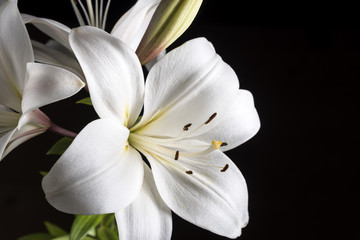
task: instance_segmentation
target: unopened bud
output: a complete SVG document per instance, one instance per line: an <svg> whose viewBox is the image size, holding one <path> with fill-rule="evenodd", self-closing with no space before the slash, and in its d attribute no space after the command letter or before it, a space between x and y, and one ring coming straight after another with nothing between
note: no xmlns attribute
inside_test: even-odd
<svg viewBox="0 0 360 240"><path fill-rule="evenodd" d="M162 0L156 10L144 35L138 47L136 52L142 64L146 64L155 57L177 39L190 25L194 19L202 3L202 0Z"/></svg>

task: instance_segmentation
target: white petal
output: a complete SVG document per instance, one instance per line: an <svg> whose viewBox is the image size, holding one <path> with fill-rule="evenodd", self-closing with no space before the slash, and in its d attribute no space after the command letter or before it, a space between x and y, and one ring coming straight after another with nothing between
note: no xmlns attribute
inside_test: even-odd
<svg viewBox="0 0 360 240"><path fill-rule="evenodd" d="M147 80L145 89L144 110L144 115L141 121L135 128L139 130L143 135L167 137L177 137L181 135L184 137L199 135L207 131L216 125L225 115L239 88L239 83L236 75L229 65L226 64L215 52L210 42L203 38L199 38L188 42L165 55L150 71ZM192 124L187 131L183 131L184 125ZM214 115L217 115L212 121L208 122L209 118Z"/></svg>
<svg viewBox="0 0 360 240"><path fill-rule="evenodd" d="M245 227L248 221L248 197L246 183L241 173L234 163L221 152L217 151L211 154L208 158L198 159L192 159L187 161L180 158L175 164L170 164L147 155L146 156L150 162L157 188L162 198L172 211L191 223L220 235L232 238L238 237L241 233L241 228ZM219 171L222 169L211 165L225 166L225 163L229 165L228 169L224 172ZM184 171L192 171L192 174L188 174ZM178 167L180 163L184 167Z"/></svg>
<svg viewBox="0 0 360 240"><path fill-rule="evenodd" d="M5 157L4 153L7 146L11 138L15 131L15 129L13 129L8 131L2 132L0 132L0 161Z"/></svg>
<svg viewBox="0 0 360 240"><path fill-rule="evenodd" d="M0 133L11 130L17 127L18 122L21 115L20 114L13 111L12 110L1 105L0 106Z"/></svg>
<svg viewBox="0 0 360 240"><path fill-rule="evenodd" d="M142 104L144 83L143 74L140 62L135 54L128 46L118 39L99 29L91 27L81 27L72 31L70 35L70 43L76 56L77 56L86 78L94 108L101 118L114 118L118 119L126 126L131 126L136 120L142 108Z"/></svg>
<svg viewBox="0 0 360 240"><path fill-rule="evenodd" d="M26 67L26 63L34 61L30 40L23 22L17 7L17 1L5 1L0 7L0 21L1 25L0 30L0 83L1 86L0 91L0 100L1 104L5 105L15 110L20 112L20 103L25 79Z"/></svg>
<svg viewBox="0 0 360 240"><path fill-rule="evenodd" d="M37 63L29 63L27 66L27 83L26 83L23 95L22 108L23 113L24 113L33 109L42 107L43 106L69 97L73 95L86 85L74 74L64 69L54 66Z"/></svg>
<svg viewBox="0 0 360 240"><path fill-rule="evenodd" d="M155 11L161 0L138 0L136 4L127 12L121 17L115 25L111 33L114 36L120 39L130 46L135 52L144 34Z"/></svg>
<svg viewBox="0 0 360 240"><path fill-rule="evenodd" d="M14 83L14 81L9 78L6 74L6 73L2 71L1 66L0 67L0 103L13 109L20 112L21 110L21 104L22 92L20 92Z"/></svg>
<svg viewBox="0 0 360 240"><path fill-rule="evenodd" d="M64 25L56 21L50 19L44 18L40 18L33 16L25 14L22 14L22 17L25 24L30 23L37 27L40 30L67 48L70 49L69 40L69 34L71 30L71 29Z"/></svg>
<svg viewBox="0 0 360 240"><path fill-rule="evenodd" d="M65 48L61 48L61 45L56 42L52 40L45 44L36 41L32 41L32 44L34 51L35 60L38 62L49 64L61 67L67 70L72 72L78 76L83 80L85 79L82 72L81 68L74 55L74 54Z"/></svg>
<svg viewBox="0 0 360 240"><path fill-rule="evenodd" d="M127 146L128 130L116 121L109 119L94 120L82 130L71 145L55 164L48 174L44 178L42 184L48 202L57 209L64 212L76 214L102 214L115 212L127 206L134 201L140 190L143 179L143 163L140 155L136 150L131 147Z"/></svg>
<svg viewBox="0 0 360 240"><path fill-rule="evenodd" d="M17 126L12 132L11 136L8 135L7 141L4 140L3 144L6 144L0 147L1 158L3 158L18 146L28 140L46 131L50 125L50 119L43 113L40 110L36 109L23 115L22 115L17 124Z"/></svg>
<svg viewBox="0 0 360 240"><path fill-rule="evenodd" d="M154 180L151 171L148 166L144 163L144 181L140 193L133 203L126 208L116 213L115 214L119 232L119 238L123 240L143 239L150 240L166 240L171 238L172 228L172 220L171 211L162 200L156 188Z"/></svg>
<svg viewBox="0 0 360 240"><path fill-rule="evenodd" d="M244 90L239 90L238 93L233 100L233 102L229 109L229 110L224 119L212 129L204 134L195 138L206 142L210 142L213 140L221 141L228 145L221 147L222 152L223 151L229 150L238 146L245 142L254 136L258 131L260 127L260 122L259 117L255 108L252 94L248 91Z"/></svg>

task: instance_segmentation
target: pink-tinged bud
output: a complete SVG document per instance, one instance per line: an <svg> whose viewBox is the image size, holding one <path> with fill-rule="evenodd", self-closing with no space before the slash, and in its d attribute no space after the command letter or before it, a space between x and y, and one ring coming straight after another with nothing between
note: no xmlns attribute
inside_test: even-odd
<svg viewBox="0 0 360 240"><path fill-rule="evenodd" d="M194 19L202 3L202 0L162 0L156 10L144 35L136 51L137 54L142 64L146 64L150 61L177 39L190 25Z"/></svg>

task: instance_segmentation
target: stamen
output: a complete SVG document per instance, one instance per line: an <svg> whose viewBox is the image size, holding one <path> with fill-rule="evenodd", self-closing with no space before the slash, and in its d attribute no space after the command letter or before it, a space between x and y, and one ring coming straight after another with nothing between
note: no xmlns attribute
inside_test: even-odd
<svg viewBox="0 0 360 240"><path fill-rule="evenodd" d="M173 159L178 160L179 158L179 151L176 151L175 158Z"/></svg>
<svg viewBox="0 0 360 240"><path fill-rule="evenodd" d="M227 146L229 144L225 142L222 142L220 146L220 147Z"/></svg>
<svg viewBox="0 0 360 240"><path fill-rule="evenodd" d="M108 0L105 9L103 12L104 6L103 7L104 1L100 0L100 6L99 4L99 0L95 0L95 5L93 5L93 1L91 0L86 0L86 7L82 2L82 0L70 0L71 3L76 16L79 22L80 26L88 25L96 27L103 29L105 29L105 25L107 16L108 13L111 0Z"/></svg>
<svg viewBox="0 0 360 240"><path fill-rule="evenodd" d="M80 26L84 26L85 24L83 17L82 17L80 12L77 6L77 1L75 0L70 0L71 3L76 16L78 21L79 22Z"/></svg>
<svg viewBox="0 0 360 240"><path fill-rule="evenodd" d="M210 118L204 123L207 124L209 123L216 117L217 113L215 113L211 115Z"/></svg>
<svg viewBox="0 0 360 240"><path fill-rule="evenodd" d="M104 29L105 29L106 22L108 13L111 0L108 0L104 13L104 16L102 20L103 20L101 28Z"/></svg>
<svg viewBox="0 0 360 240"><path fill-rule="evenodd" d="M227 164L219 171L224 172L229 168L229 165Z"/></svg>
<svg viewBox="0 0 360 240"><path fill-rule="evenodd" d="M192 124L190 123L188 124L183 127L183 131L188 131L189 130L189 126L190 128Z"/></svg>
<svg viewBox="0 0 360 240"><path fill-rule="evenodd" d="M92 1L90 0L86 0L87 2L87 6L91 22L91 26L95 26L95 21L94 12L92 4Z"/></svg>
<svg viewBox="0 0 360 240"><path fill-rule="evenodd" d="M213 140L212 142L212 146L216 149L219 149L222 144L222 142L221 141L217 141Z"/></svg>
<svg viewBox="0 0 360 240"><path fill-rule="evenodd" d="M103 0L101 0L100 3L100 14L99 27L101 27L103 23Z"/></svg>
<svg viewBox="0 0 360 240"><path fill-rule="evenodd" d="M78 0L78 2L84 14L88 24L89 25L91 26L91 22L89 18L89 16L84 6L81 1L82 0Z"/></svg>
<svg viewBox="0 0 360 240"><path fill-rule="evenodd" d="M99 9L98 0L96 0L95 3L95 23L96 27L99 27Z"/></svg>
<svg viewBox="0 0 360 240"><path fill-rule="evenodd" d="M189 170L185 172L187 173L185 174L189 174L190 175L194 173L190 170Z"/></svg>

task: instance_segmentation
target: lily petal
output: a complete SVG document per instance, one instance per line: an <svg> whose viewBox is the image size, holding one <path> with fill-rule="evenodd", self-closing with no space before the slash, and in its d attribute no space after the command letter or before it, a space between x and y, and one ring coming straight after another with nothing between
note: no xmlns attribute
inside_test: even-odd
<svg viewBox="0 0 360 240"><path fill-rule="evenodd" d="M44 18L39 18L31 15L25 14L21 15L25 24L30 23L37 27L38 29L64 46L69 49L71 49L69 43L69 34L71 30L70 28L56 21L50 19Z"/></svg>
<svg viewBox="0 0 360 240"><path fill-rule="evenodd" d="M57 101L64 99L73 95L82 89L86 85L76 75L64 69L54 66L44 64L36 63L28 63L27 68L27 82L24 90L22 104L22 109L23 113L25 113L32 110Z"/></svg>
<svg viewBox="0 0 360 240"><path fill-rule="evenodd" d="M148 166L144 163L144 181L140 193L133 203L126 208L116 213L115 214L119 232L119 238L123 240L141 239L154 240L168 240L171 238L172 228L172 220L171 211L163 201L160 196L156 188L152 173Z"/></svg>
<svg viewBox="0 0 360 240"><path fill-rule="evenodd" d="M102 214L116 212L125 207L135 200L140 190L143 179L143 164L140 154L134 149L127 145L127 139L129 134L128 130L116 121L109 119L100 119L92 122L85 127L74 140L70 146L55 164L48 174L43 179L42 186L49 203L57 209L64 212L75 214Z"/></svg>
<svg viewBox="0 0 360 240"><path fill-rule="evenodd" d="M214 128L202 135L197 137L198 140L202 140L206 142L210 142L215 139L224 143L224 145L220 148L223 152L234 148L240 145L248 140L254 136L258 131L260 127L260 120L257 112L255 108L252 94L246 90L238 90L238 92L234 98L231 106L228 112L221 122L214 127Z"/></svg>
<svg viewBox="0 0 360 240"><path fill-rule="evenodd" d="M17 125L20 117L21 115L4 106L0 104L0 133L14 129Z"/></svg>
<svg viewBox="0 0 360 240"><path fill-rule="evenodd" d="M180 136L187 137L199 135L207 131L217 124L225 115L239 87L239 82L235 73L215 52L210 42L203 38L199 38L190 41L166 54L160 61L151 68L147 80L145 89L144 110L144 114L140 122L133 130L140 130L142 135L168 137L176 137ZM192 125L185 132L184 126Z"/></svg>
<svg viewBox="0 0 360 240"><path fill-rule="evenodd" d="M172 211L189 222L220 235L232 238L240 237L241 229L248 223L248 197L246 183L241 173L234 163L224 154L219 151L215 151L206 158L185 160L180 158L177 162L181 163L183 167L181 169L174 164L168 164L155 156L147 154L146 156L150 162L157 188L162 198ZM214 165L224 166L228 163L228 167L225 172L221 172L219 168L214 167ZM187 174L184 169L188 170Z"/></svg>
<svg viewBox="0 0 360 240"><path fill-rule="evenodd" d="M111 32L112 35L118 38L123 41L127 44L135 51L137 48L144 34L155 11L161 0L138 0L136 4L120 18L116 24Z"/></svg>
<svg viewBox="0 0 360 240"><path fill-rule="evenodd" d="M0 20L1 24L0 33L0 72L1 70L0 79L1 88L0 91L0 102L5 105L15 110L20 112L20 107L21 97L24 85L26 69L26 63L34 61L31 44L29 37L17 7L17 1L3 1L3 3L0 7Z"/></svg>
<svg viewBox="0 0 360 240"><path fill-rule="evenodd" d="M144 88L144 82L142 69L139 61L133 50L120 40L97 28L85 26L86 27L80 27L72 31L70 35L70 44L81 66L86 77L93 105L96 111L101 118L114 118L119 120L124 126L130 126L134 124L142 108L142 103Z"/></svg>
<svg viewBox="0 0 360 240"><path fill-rule="evenodd" d="M51 40L45 44L36 41L32 41L32 45L34 50L35 61L48 64L54 65L63 68L72 72L84 80L85 78L83 74L80 66L75 57L73 53L68 50L58 43L52 40Z"/></svg>
<svg viewBox="0 0 360 240"><path fill-rule="evenodd" d="M8 154L14 149L21 144L28 140L45 132L49 128L51 120L42 112L38 109L24 113L19 120L18 125L8 142L5 150L2 157L4 157Z"/></svg>
<svg viewBox="0 0 360 240"><path fill-rule="evenodd" d="M0 161L5 157L4 153L7 145L9 143L10 139L13 135L16 129L12 129L12 130L1 132L0 133Z"/></svg>

